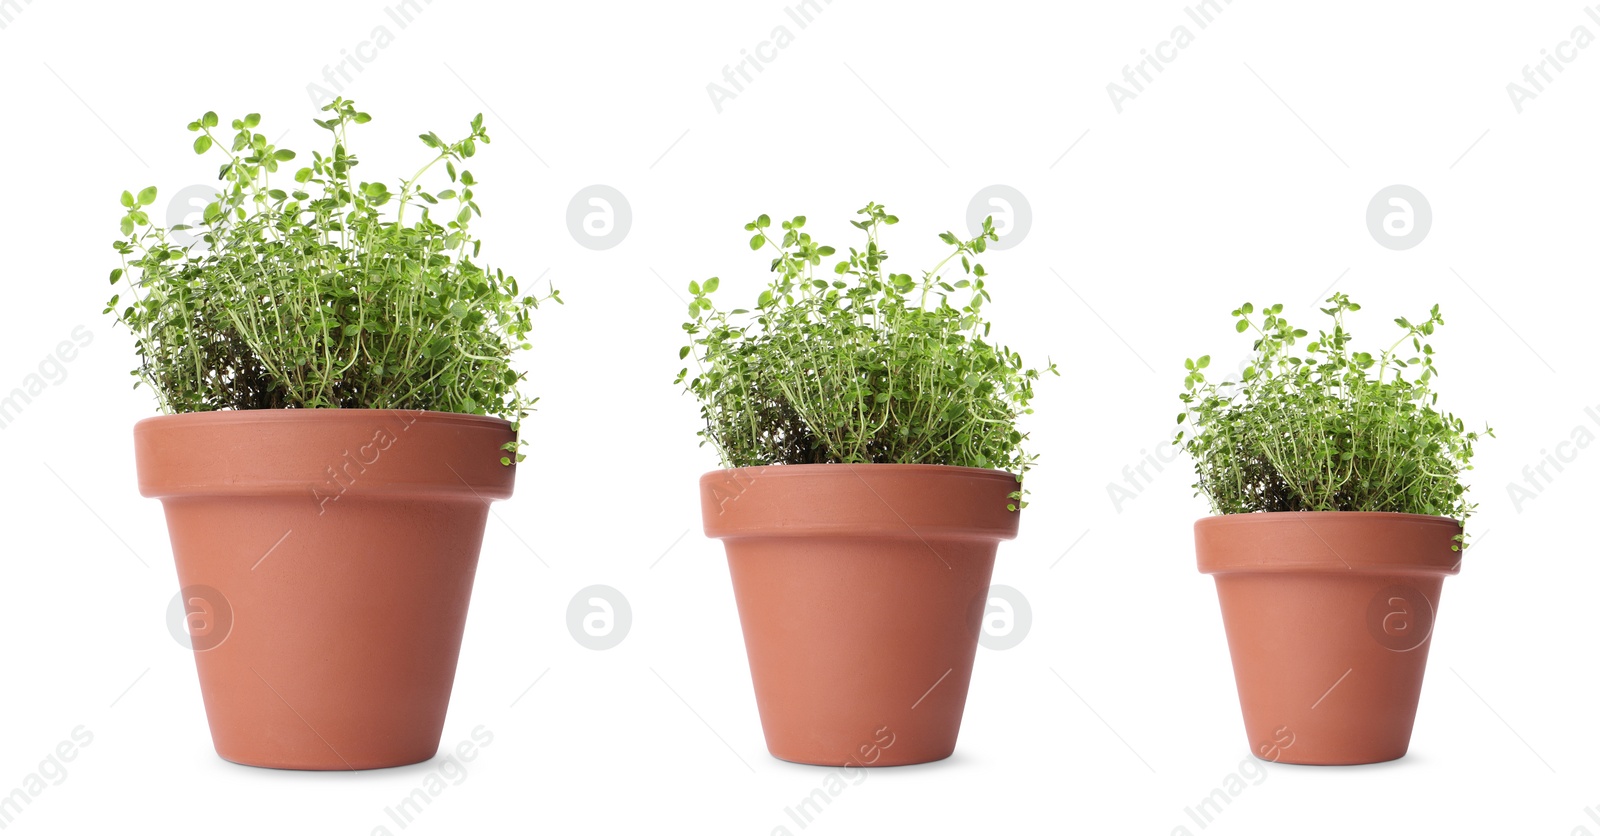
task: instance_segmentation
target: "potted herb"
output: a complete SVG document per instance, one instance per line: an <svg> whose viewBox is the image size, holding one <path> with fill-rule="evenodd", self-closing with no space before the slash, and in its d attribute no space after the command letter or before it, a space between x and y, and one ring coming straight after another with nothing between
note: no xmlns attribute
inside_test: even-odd
<svg viewBox="0 0 1600 836"><path fill-rule="evenodd" d="M187 248L147 216L157 190L124 193L115 295L105 309L132 332L139 356L138 381L154 391L164 415L140 421L134 431L140 492L163 502L216 752L235 763L298 769L355 769L401 765L431 758L438 749L489 503L510 496L519 446L516 429L531 407L509 358L530 333L530 311L547 297L520 295L514 278L477 262L481 242L470 232L476 181L462 165L488 137L480 115L457 143L423 134L430 156L418 171L395 187L359 179L346 132L371 118L342 98L323 108L332 148L297 170L284 167L296 154L268 143L252 113L222 132L214 112L189 123L197 153L220 152L220 189ZM422 178L430 173L447 188L426 190Z"/></svg>
<svg viewBox="0 0 1600 836"><path fill-rule="evenodd" d="M694 354L699 373L677 377L701 403L703 442L715 447L725 468L701 477L704 530L725 545L767 746L777 758L804 763L898 765L945 759L955 747L998 541L1017 535L1022 476L1034 462L1015 423L1029 408L1038 374L1010 349L990 342L981 306L990 299L983 266L974 261L997 236L989 220L975 239L939 236L953 251L922 277L886 272L881 233L898 218L869 203L853 223L867 239L830 269L818 269L836 250L813 241L801 215L774 228L765 214L745 226L752 250L772 248L771 280L751 309L718 310L710 299L720 280L692 283L684 358ZM955 281L942 275L956 261L963 271Z"/></svg>
<svg viewBox="0 0 1600 836"><path fill-rule="evenodd" d="M1436 407L1434 350L1427 340L1443 322L1437 305L1423 322L1395 319L1401 336L1379 355L1352 350L1344 316L1361 308L1343 294L1334 294L1324 310L1332 327L1294 349L1309 333L1288 323L1279 304L1258 312L1248 303L1233 312L1238 333L1255 332L1254 352L1237 382L1212 383L1204 376L1210 357L1188 360L1179 442L1196 462L1198 493L1206 495L1216 515L1194 526L1199 569L1215 578L1251 751L1267 760L1308 764L1357 764L1399 759L1408 749L1443 579L1459 570L1465 521L1474 510L1461 479L1480 434Z"/></svg>

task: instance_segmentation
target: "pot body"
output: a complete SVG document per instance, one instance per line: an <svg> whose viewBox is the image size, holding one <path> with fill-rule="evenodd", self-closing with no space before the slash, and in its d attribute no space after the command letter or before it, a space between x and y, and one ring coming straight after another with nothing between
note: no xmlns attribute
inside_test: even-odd
<svg viewBox="0 0 1600 836"><path fill-rule="evenodd" d="M1371 763L1401 758L1408 750L1444 577L1459 571L1460 553L1451 549L1462 527L1454 519L1410 514L1350 512L1290 512L1229 515L1201 519L1194 528L1200 571L1214 575L1251 750L1257 757L1276 762L1329 765Z"/></svg>
<svg viewBox="0 0 1600 836"><path fill-rule="evenodd" d="M500 446L515 439L507 421L479 416L393 410L297 409L195 413L145 419L134 427L141 494L162 500L182 591L182 618L186 619L216 752L227 760L255 766L323 770L397 766L427 760L437 751L453 682L489 501L511 495L515 469L500 464Z"/></svg>
<svg viewBox="0 0 1600 836"><path fill-rule="evenodd" d="M706 535L724 541L765 738L771 754L783 760L833 766L892 766L940 760L953 753L962 717L998 542L1016 536L1019 515L1005 507L1019 483L1011 474L992 470L931 465L829 464L732 469L708 473L699 480Z"/></svg>

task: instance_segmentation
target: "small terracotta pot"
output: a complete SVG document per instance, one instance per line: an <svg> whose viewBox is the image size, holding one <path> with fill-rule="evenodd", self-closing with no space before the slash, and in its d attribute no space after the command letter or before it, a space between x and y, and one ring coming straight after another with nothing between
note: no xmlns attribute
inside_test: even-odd
<svg viewBox="0 0 1600 836"><path fill-rule="evenodd" d="M768 750L782 760L821 765L890 766L936 761L952 755L960 726L998 542L1016 537L1019 514L1005 507L1018 482L1010 473L976 468L890 464L824 464L732 469L708 473L699 480L706 535L724 541Z"/></svg>
<svg viewBox="0 0 1600 836"><path fill-rule="evenodd" d="M1462 527L1454 519L1410 514L1351 512L1295 512L1227 515L1201 519L1194 527L1200 572L1214 575L1251 751L1262 759L1287 763L1328 765L1374 763L1403 757L1409 745L1444 577L1459 570L1460 552L1451 550Z"/></svg>
<svg viewBox="0 0 1600 836"><path fill-rule="evenodd" d="M515 438L508 422L480 416L391 410L295 409L182 414L140 420L134 430L140 492L163 502L215 751L226 760L257 766L313 770L389 767L425 761L436 754L451 690L489 502L511 496L515 469L500 464L501 446Z"/></svg>

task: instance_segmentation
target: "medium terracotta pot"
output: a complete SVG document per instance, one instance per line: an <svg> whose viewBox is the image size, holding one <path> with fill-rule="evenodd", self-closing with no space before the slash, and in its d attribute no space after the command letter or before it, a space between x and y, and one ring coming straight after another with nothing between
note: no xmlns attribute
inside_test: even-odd
<svg viewBox="0 0 1600 836"><path fill-rule="evenodd" d="M1019 483L1011 474L992 470L931 465L829 464L732 469L708 473L699 480L706 535L724 541L760 714L769 751L782 760L821 765L890 766L936 761L952 755L960 726L998 542L1016 537L1019 514L1005 507Z"/></svg>
<svg viewBox="0 0 1600 836"><path fill-rule="evenodd" d="M390 767L428 760L437 751L453 680L489 502L511 496L515 469L500 464L501 446L515 438L509 423L490 417L398 410L294 409L181 414L140 420L134 430L140 492L163 502L215 751L226 760L257 766L314 770Z"/></svg>
<svg viewBox="0 0 1600 836"><path fill-rule="evenodd" d="M1451 548L1462 527L1454 519L1410 514L1350 512L1294 512L1227 515L1202 519L1194 526L1199 569L1215 578L1251 751L1267 761L1327 765L1371 763L1401 758L1408 750L1444 577L1458 572L1461 554Z"/></svg>

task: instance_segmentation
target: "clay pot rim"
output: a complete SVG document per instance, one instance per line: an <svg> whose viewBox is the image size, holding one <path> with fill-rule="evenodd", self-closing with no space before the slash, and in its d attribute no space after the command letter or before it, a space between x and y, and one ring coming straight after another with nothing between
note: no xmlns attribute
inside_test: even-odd
<svg viewBox="0 0 1600 836"><path fill-rule="evenodd" d="M880 470L897 470L910 473L923 472L948 476L963 475L970 477L989 478L1011 482L1020 481L1016 475L1008 471L991 468L920 463L816 463L812 464L778 464L716 469L705 473L700 477L702 483L721 474L760 471L763 476L790 476L817 475L823 473L835 473L858 467Z"/></svg>
<svg viewBox="0 0 1600 836"><path fill-rule="evenodd" d="M511 429L511 422L493 416L430 410L347 408L270 408L266 409L233 409L185 412L145 417L134 424L136 432L142 426L160 424L224 424L281 423L303 421L336 420L340 417L365 420L384 415L416 415L418 420L426 420L434 423L485 424L506 429Z"/></svg>
<svg viewBox="0 0 1600 836"><path fill-rule="evenodd" d="M699 479L705 535L718 540L792 538L846 538L1011 540L1017 537L1020 512L1006 510L1007 496L1019 488L1019 479L1010 472L995 469L931 464L871 463L858 464L832 463L725 468L704 473ZM724 515L711 509L718 488L735 487L730 502L751 502L742 498L747 492L762 495L756 507L767 507L767 513ZM841 497L851 493L857 480L867 485L873 509L881 501L885 511L865 516L845 510ZM878 493L885 483L926 484L936 499L926 497L890 504L892 496ZM824 498L796 502L808 489L824 493ZM985 511L975 511L980 497L995 504ZM765 485L745 491L746 486Z"/></svg>
<svg viewBox="0 0 1600 836"><path fill-rule="evenodd" d="M1195 526L1205 525L1210 526L1233 524L1250 524L1292 516L1318 518L1362 519L1366 518L1383 520L1423 522L1435 521L1456 529L1462 528L1458 520L1446 516L1395 512L1346 511L1285 511L1281 512L1254 512L1210 515L1196 521Z"/></svg>
<svg viewBox="0 0 1600 836"><path fill-rule="evenodd" d="M1463 553L1449 550L1437 554L1405 555L1361 553L1341 553L1323 538L1324 532L1336 537L1329 529L1311 530L1329 554L1312 557L1301 555L1279 560L1252 559L1247 549L1238 555L1222 549L1202 549L1197 556L1201 573L1211 575L1246 573L1348 574L1353 573L1374 573L1392 575L1458 575ZM1463 526L1457 519L1443 516L1397 512L1342 511L1290 511L1286 512L1256 512L1214 515L1197 520L1193 527L1197 541L1205 532L1218 533L1218 529L1243 526L1283 525L1291 519L1316 522L1361 523L1389 528L1435 528L1448 539L1462 532Z"/></svg>
<svg viewBox="0 0 1600 836"><path fill-rule="evenodd" d="M439 411L396 409L291 408L279 409L202 411L153 416L138 420L133 427L139 493L148 498L283 496L317 491L458 501L504 500L513 494L516 463L502 465L499 459L508 454L498 446L517 437L511 423L498 417ZM275 457L261 451L262 438L280 445L326 432L343 433L369 425L398 425L404 430L435 438L445 451L495 439L482 463L457 462L454 471L423 475L405 469L392 473L375 472L346 485L319 469L341 463L336 447L330 447L309 467L305 467L308 451L293 443ZM205 439L250 439L252 451L237 457L230 450L238 445L207 446ZM145 462L146 444L188 447L184 455L154 455ZM241 468L234 460L240 458L250 463Z"/></svg>

